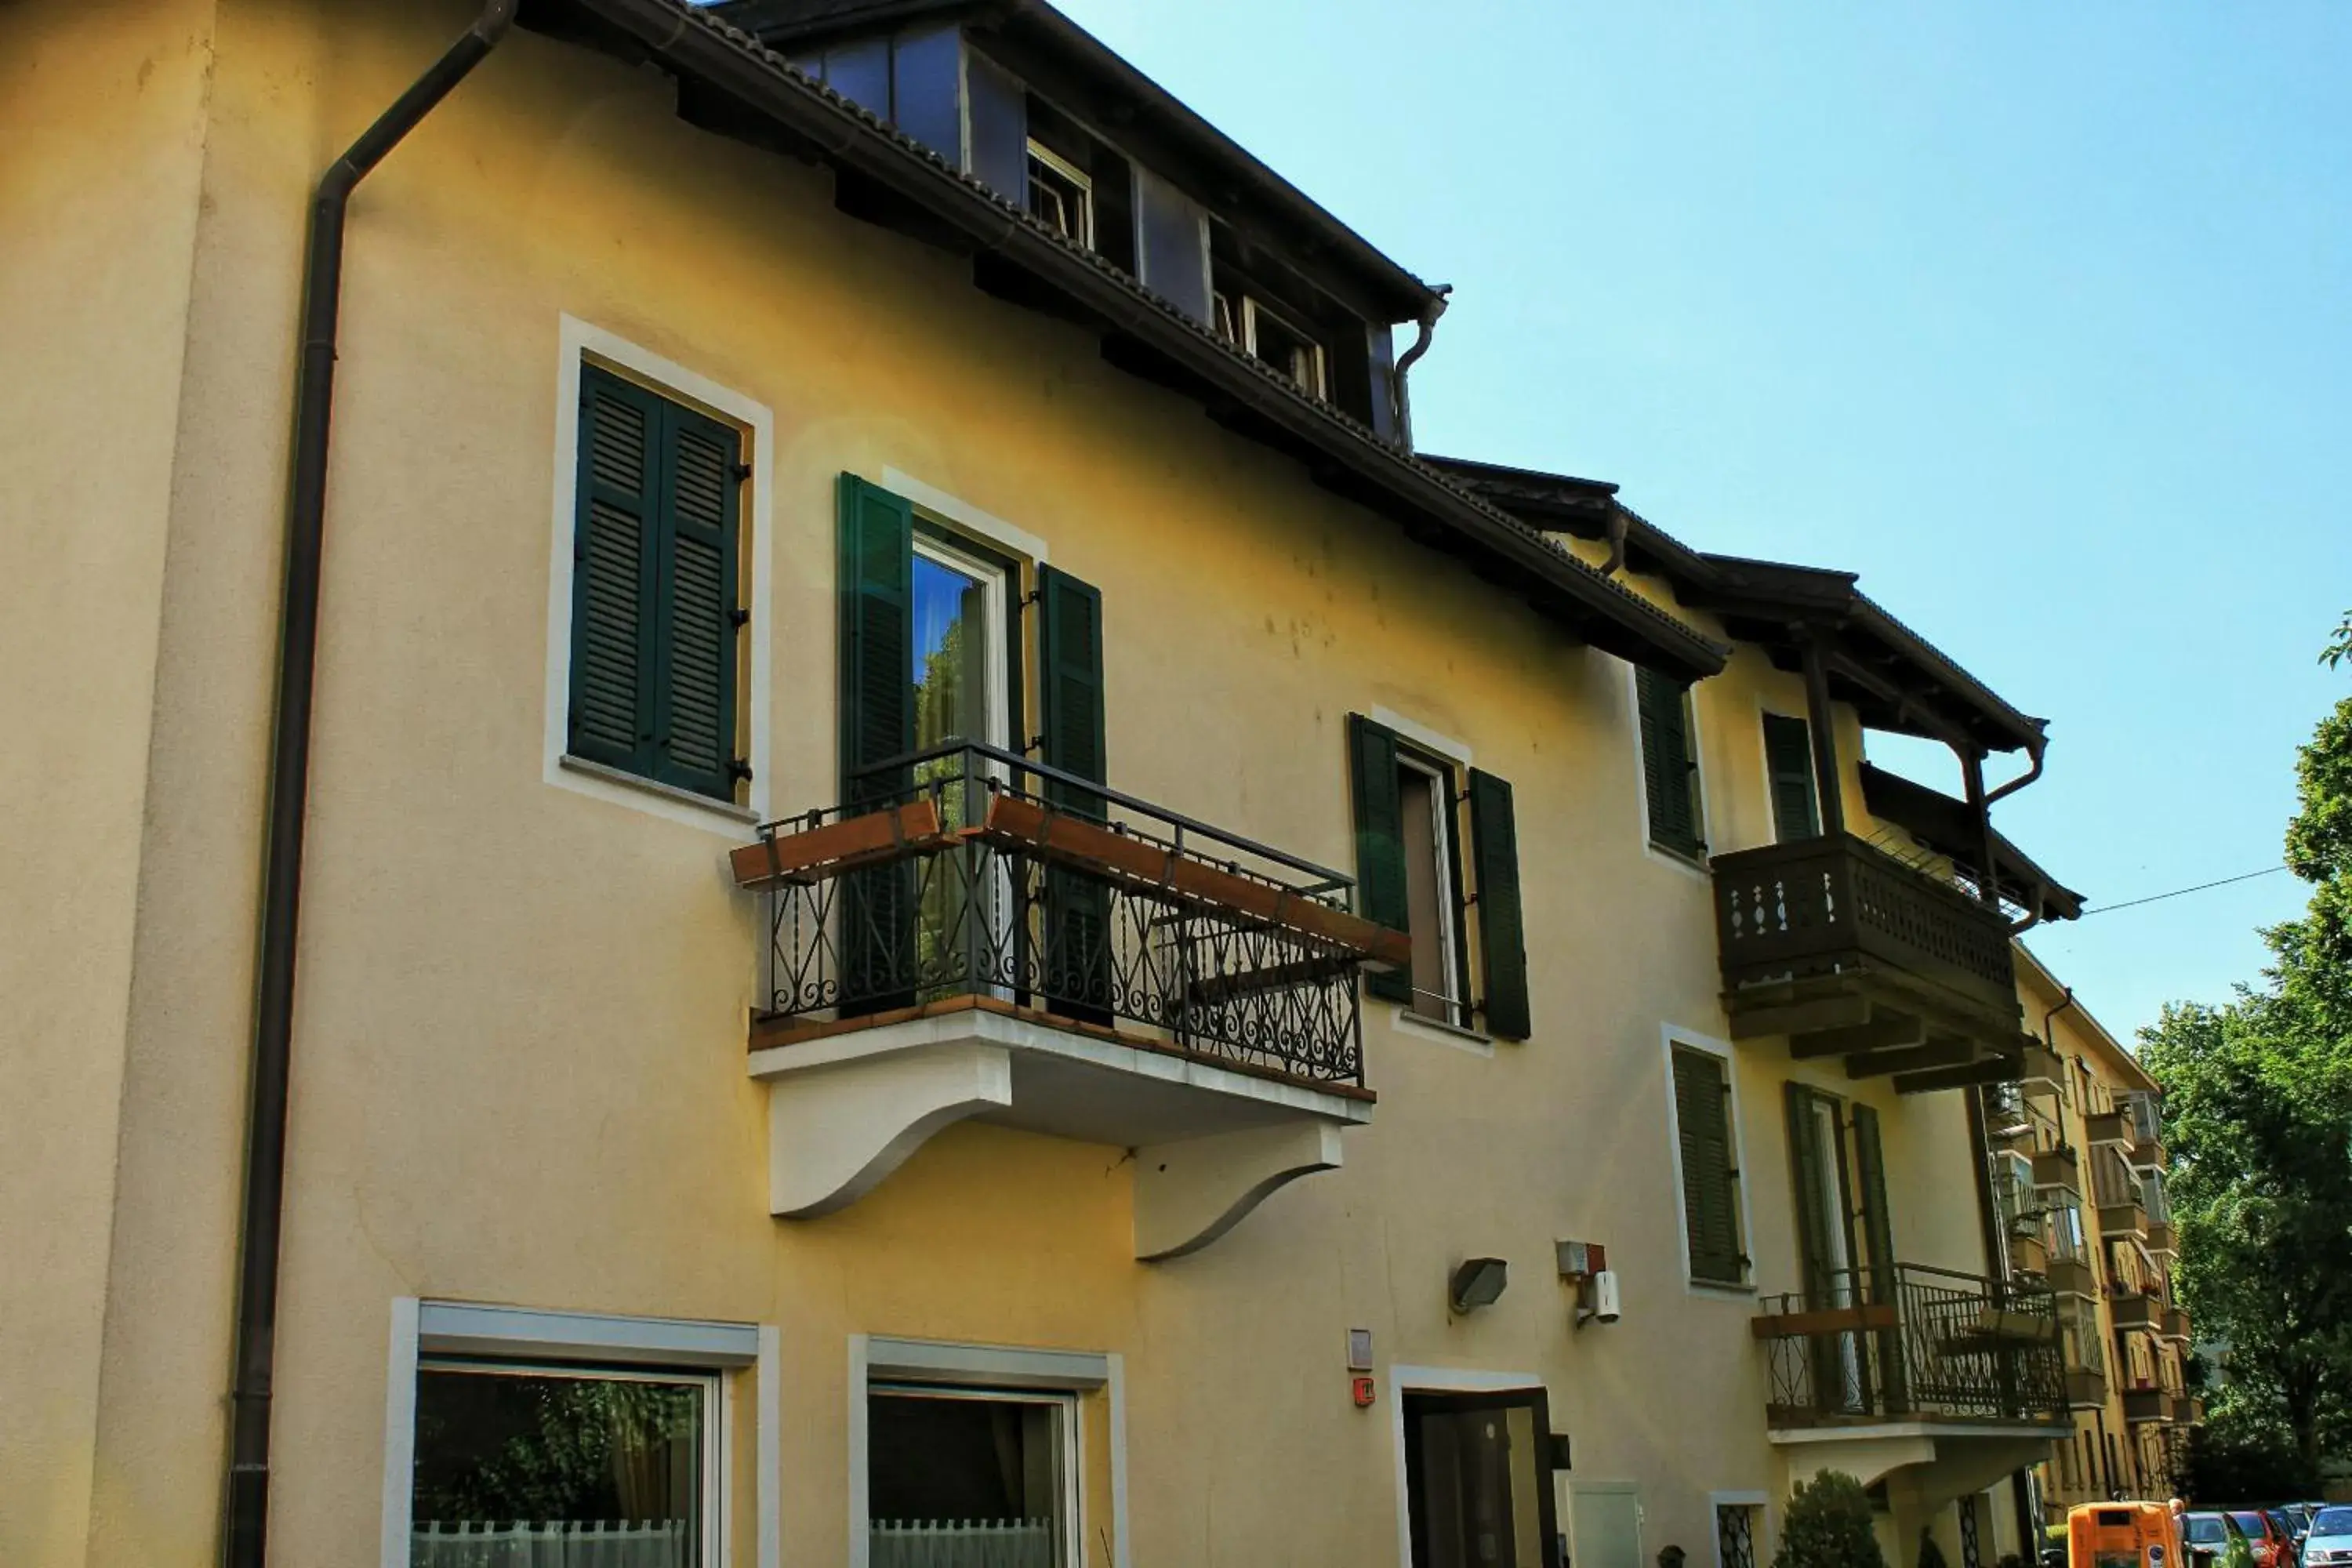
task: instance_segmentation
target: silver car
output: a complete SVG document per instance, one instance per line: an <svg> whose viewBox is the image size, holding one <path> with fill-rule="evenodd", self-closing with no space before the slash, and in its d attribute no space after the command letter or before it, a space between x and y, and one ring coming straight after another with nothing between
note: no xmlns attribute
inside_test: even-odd
<svg viewBox="0 0 2352 1568"><path fill-rule="evenodd" d="M2352 1568L2352 1506L2328 1506L2321 1508L2313 1518L2301 1552L2304 1568L2332 1568L2338 1563Z"/></svg>

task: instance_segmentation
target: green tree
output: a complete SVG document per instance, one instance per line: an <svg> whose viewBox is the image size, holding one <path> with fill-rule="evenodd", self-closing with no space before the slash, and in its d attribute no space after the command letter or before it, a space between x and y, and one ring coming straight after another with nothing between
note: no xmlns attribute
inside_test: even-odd
<svg viewBox="0 0 2352 1568"><path fill-rule="evenodd" d="M1864 1488L1854 1477L1838 1471L1823 1471L1809 1482L1799 1482L1790 1494L1771 1568L1887 1568L1873 1527L1873 1510Z"/></svg>
<svg viewBox="0 0 2352 1568"><path fill-rule="evenodd" d="M2172 1005L2140 1036L2144 1061L2165 1091L2166 1142L2173 1163L2168 1185L2181 1247L2175 1280L2200 1331L2227 1342L2226 1382L2214 1400L2200 1458L2206 1475L2267 1470L2275 1477L2265 1496L2306 1490L2352 1405L2352 697L2325 718L2297 756L2298 808L2285 836L2288 865L2315 888L2306 915L2263 932L2273 959L2259 989L2243 985L2227 1005ZM2322 658L2333 666L2352 654L2352 616Z"/></svg>

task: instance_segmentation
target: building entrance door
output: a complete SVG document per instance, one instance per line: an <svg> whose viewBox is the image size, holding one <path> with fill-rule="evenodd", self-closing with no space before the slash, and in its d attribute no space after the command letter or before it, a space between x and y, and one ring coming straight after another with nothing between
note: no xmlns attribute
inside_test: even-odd
<svg viewBox="0 0 2352 1568"><path fill-rule="evenodd" d="M1563 1568L1558 1554L1548 1405L1542 1388L1471 1394L1405 1393L1402 1397L1412 1568Z"/></svg>

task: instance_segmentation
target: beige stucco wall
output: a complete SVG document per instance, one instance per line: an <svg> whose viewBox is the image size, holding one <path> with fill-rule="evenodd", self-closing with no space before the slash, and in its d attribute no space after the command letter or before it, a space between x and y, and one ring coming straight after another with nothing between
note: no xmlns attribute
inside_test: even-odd
<svg viewBox="0 0 2352 1568"><path fill-rule="evenodd" d="M1393 1386L1366 1413L1349 1404L1343 1331L1371 1328L1381 1360L1540 1377L1584 1479L1642 1484L1645 1549L1710 1550L1709 1489L1780 1491L1747 1297L1692 1292L1683 1282L1663 1031L1723 1035L1707 881L1643 846L1628 672L1176 399L1106 366L1091 336L979 295L961 263L836 214L825 175L684 127L660 79L519 34L364 186L353 209L328 552L278 1361L275 1560L320 1568L375 1560L390 1301L414 1295L777 1323L783 1345L782 1503L788 1562L844 1560L847 1336L860 1332L1113 1351L1126 1357L1131 1528L1137 1563L1389 1562L1396 1551ZM756 759L782 810L833 799L834 479L897 468L1026 530L1105 595L1111 777L1121 788L1334 865L1350 860L1344 716L1380 705L1456 738L1516 786L1538 1036L1484 1054L1368 1017L1375 1125L1349 1134L1347 1168L1287 1188L1206 1252L1161 1267L1133 1262L1123 1151L972 1126L942 1134L867 1199L824 1221L782 1225L765 1212L765 1093L742 1069L760 922L719 866L731 836L545 784L541 767L560 331L568 312L771 407L777 435L769 531L773 746ZM89 1563L194 1565L212 1551L299 226L309 180L464 24L461 5L352 7L329 30L292 0L227 0L204 117L198 58L178 68L202 151L176 120L150 126L181 214L178 306L142 296L138 349L173 343L169 375L115 343L77 396L187 384L154 412L148 531L106 541L79 593L144 584L143 656L125 658L105 791L28 796L57 868L34 897L87 899L116 956L79 938L41 966L45 994L111 1020L110 1079L58 1083L77 1222L51 1276L73 1293L79 1449L99 1457ZM1896 1100L1878 1082L1859 1092L1884 1115L1899 1255L1927 1265L1982 1266L1960 1099ZM1755 712L1802 710L1795 681L1747 650L1698 696L1710 843L1728 850L1770 836ZM1762 1290L1795 1286L1779 1047L1736 1053L1752 1248ZM1603 1241L1623 1282L1624 1321L1575 1331L1549 1261L1555 1237ZM1442 1286L1454 1260L1488 1252L1513 1261L1513 1286L1495 1309L1449 1322ZM9 1562L65 1562L76 1515ZM0 1462L0 1520L23 1516L17 1471ZM735 1521L747 1563L753 1489L744 1485ZM1853 1094L1835 1065L1798 1076Z"/></svg>
<svg viewBox="0 0 2352 1568"><path fill-rule="evenodd" d="M126 1051L160 617L211 48L209 5L191 0L22 0L0 10L0 339L9 374L0 380L0 798L8 826L0 865L0 1562L47 1563L79 1555L90 1506Z"/></svg>

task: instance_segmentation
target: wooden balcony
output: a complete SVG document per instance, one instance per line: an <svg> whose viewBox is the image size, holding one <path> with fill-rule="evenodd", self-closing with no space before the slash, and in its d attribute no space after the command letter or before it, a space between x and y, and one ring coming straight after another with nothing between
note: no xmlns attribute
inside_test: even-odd
<svg viewBox="0 0 2352 1568"><path fill-rule="evenodd" d="M2020 1079L2025 1069L2025 1047L2007 920L1997 910L1846 834L1773 845L1714 858L1720 970L1735 1038L1786 1037L1795 1057L1842 1057L1852 1079L1890 1074L1898 1091L1916 1092Z"/></svg>
<svg viewBox="0 0 2352 1568"><path fill-rule="evenodd" d="M2133 1388L2123 1391L2124 1417L2127 1423L2137 1426L2170 1424L2173 1419L2173 1397L2161 1388Z"/></svg>

